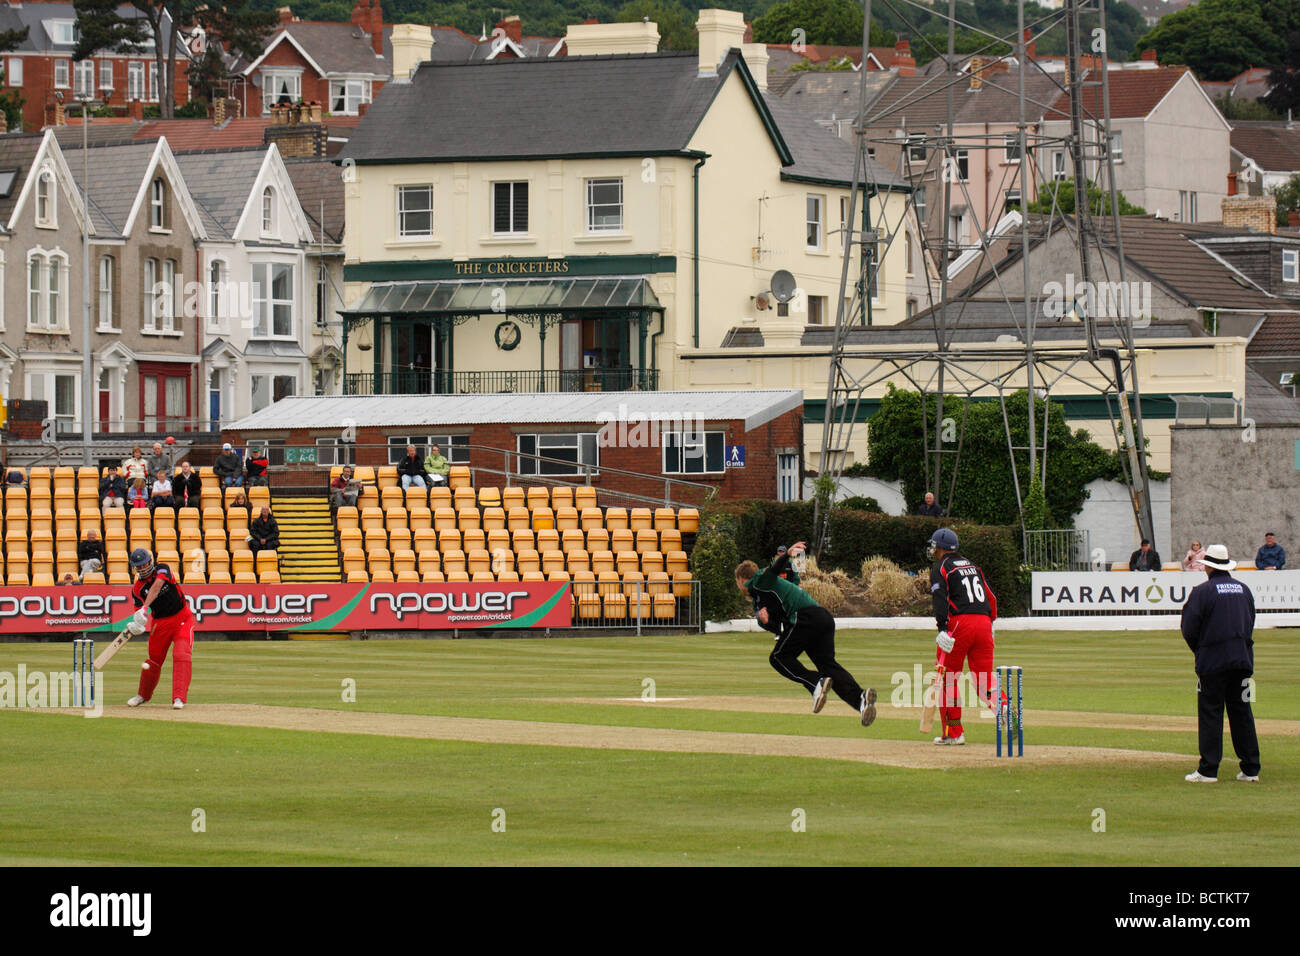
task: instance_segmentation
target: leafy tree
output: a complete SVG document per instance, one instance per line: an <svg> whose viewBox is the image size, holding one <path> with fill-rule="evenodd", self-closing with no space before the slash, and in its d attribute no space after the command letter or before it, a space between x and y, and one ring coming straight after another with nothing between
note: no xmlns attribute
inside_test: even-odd
<svg viewBox="0 0 1300 956"><path fill-rule="evenodd" d="M1289 213L1300 210L1300 173L1290 177L1287 182L1279 186L1273 187L1268 191L1276 198L1276 221L1278 226L1287 226L1289 221Z"/></svg>
<svg viewBox="0 0 1300 956"><path fill-rule="evenodd" d="M959 422L965 410L966 421L951 513L954 518L964 518L986 524L1019 523L1011 465L1001 407L997 401L976 400L968 402L959 396L945 396L944 413ZM1119 479L1123 473L1119 455L1096 444L1084 429L1071 430L1066 422L1063 405L1035 399L1036 439L1042 441L1043 416L1048 415L1045 501L1041 512L1026 516L1043 527L1069 528L1087 498L1086 483L1098 478ZM924 437L921 424L921 396L918 392L898 390L891 385L870 423L868 442L870 473L883 480L901 480L910 512L919 506L924 496ZM1007 412L1013 444L1021 448L1029 444L1027 394L1022 390L1007 397ZM1027 511L1030 504L1030 471L1026 452L1016 451L1016 466ZM935 399L930 395L925 409L928 416L934 415ZM940 490L946 499L950 471Z"/></svg>
<svg viewBox="0 0 1300 956"><path fill-rule="evenodd" d="M1186 64L1203 80L1220 81L1230 79L1253 66L1276 66L1285 63L1287 55L1287 37L1300 29L1300 0L1202 0L1197 4L1164 17L1137 41L1136 52L1154 49L1161 64Z"/></svg>
<svg viewBox="0 0 1300 956"><path fill-rule="evenodd" d="M1070 181L1062 181L1045 185L1040 189L1036 200L1027 207L1030 214L1052 214L1053 210L1064 215L1072 215L1075 211L1075 198L1074 183ZM1110 211L1110 195L1108 190L1104 192L1096 183L1088 182L1089 210L1095 215L1108 215ZM1122 193L1117 191L1117 197L1120 215L1147 215L1146 211L1142 208L1130 203Z"/></svg>
<svg viewBox="0 0 1300 956"><path fill-rule="evenodd" d="M130 4L141 16L123 16L119 11L119 0L74 0L80 37L73 55L74 60L83 60L102 50L146 51L151 40L158 74L159 116L171 119L175 114L173 89L176 63L189 61L191 56L181 35L200 25L205 30L210 45L222 45L226 50L254 57L260 53L266 36L278 19L274 11L254 11L248 5L248 0L227 0L223 2L199 3L194 0L133 0Z"/></svg>
<svg viewBox="0 0 1300 956"><path fill-rule="evenodd" d="M844 45L860 45L863 25L863 12L861 4L848 0L787 0L774 6L752 22L754 42L777 44L787 44L799 40L811 44ZM873 18L870 40L872 45L892 45L894 41L877 19Z"/></svg>
<svg viewBox="0 0 1300 956"><path fill-rule="evenodd" d="M1297 109L1300 105L1300 73L1295 68L1300 66L1300 32L1293 32L1288 35L1285 59L1270 72L1269 78L1270 90L1261 101L1266 108L1276 112L1278 116Z"/></svg>
<svg viewBox="0 0 1300 956"><path fill-rule="evenodd" d="M1226 120L1273 121L1283 119L1284 115L1271 108L1262 100L1241 99L1223 95L1213 101Z"/></svg>
<svg viewBox="0 0 1300 956"><path fill-rule="evenodd" d="M656 24L660 35L660 50L694 50L698 48L698 35L694 29L695 17L677 0L632 0L620 9L615 20L619 22L633 22L647 18Z"/></svg>

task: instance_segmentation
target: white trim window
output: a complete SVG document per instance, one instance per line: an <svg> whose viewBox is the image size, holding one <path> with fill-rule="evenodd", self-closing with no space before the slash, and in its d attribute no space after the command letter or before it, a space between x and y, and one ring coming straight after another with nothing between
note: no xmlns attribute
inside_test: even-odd
<svg viewBox="0 0 1300 956"><path fill-rule="evenodd" d="M806 248L810 251L823 251L825 236L825 197L817 194L806 194Z"/></svg>
<svg viewBox="0 0 1300 956"><path fill-rule="evenodd" d="M345 79L343 80L331 80L329 86L329 109L332 114L345 115L357 115L361 104L372 102L372 87L370 79Z"/></svg>
<svg viewBox="0 0 1300 956"><path fill-rule="evenodd" d="M850 232L850 225L848 221L850 201L848 196L841 196L839 199L840 221L840 244L842 252L846 250L848 243Z"/></svg>
<svg viewBox="0 0 1300 956"><path fill-rule="evenodd" d="M1067 179L1065 153L1064 151L1054 151L1052 154L1052 180L1055 182L1063 182Z"/></svg>
<svg viewBox="0 0 1300 956"><path fill-rule="evenodd" d="M268 185L263 191L261 199L261 231L263 236L275 235L275 190Z"/></svg>
<svg viewBox="0 0 1300 956"><path fill-rule="evenodd" d="M106 57L100 61L99 74L99 88L106 93L110 93L114 88L113 63L112 59Z"/></svg>
<svg viewBox="0 0 1300 956"><path fill-rule="evenodd" d="M422 456L428 456L430 448L437 446L449 464L470 464L470 435L441 433L432 435L387 435L388 464L399 464L405 455L407 446L414 445Z"/></svg>
<svg viewBox="0 0 1300 956"><path fill-rule="evenodd" d="M1122 163L1124 158L1123 141L1123 136L1122 131L1112 131L1110 135L1110 154L1113 162Z"/></svg>
<svg viewBox="0 0 1300 956"><path fill-rule="evenodd" d="M256 374L251 376L251 388L250 393L251 411L255 413L273 403L297 394L297 374ZM281 452L281 465L283 453Z"/></svg>
<svg viewBox="0 0 1300 956"><path fill-rule="evenodd" d="M228 313L228 304L226 284L228 273L226 263L218 258L210 261L209 270L208 301L208 310L209 328L218 329L224 326Z"/></svg>
<svg viewBox="0 0 1300 956"><path fill-rule="evenodd" d="M916 215L923 233L926 221L927 199L927 191L925 186L917 186L913 192Z"/></svg>
<svg viewBox="0 0 1300 956"><path fill-rule="evenodd" d="M60 251L46 252L37 248L28 252L28 309L27 326L30 331L68 332L68 288L69 266L67 255Z"/></svg>
<svg viewBox="0 0 1300 956"><path fill-rule="evenodd" d="M49 22L51 39L53 43L66 46L71 46L79 42L80 33L75 20L54 20Z"/></svg>
<svg viewBox="0 0 1300 956"><path fill-rule="evenodd" d="M96 92L95 75L95 64L93 60L87 59L74 63L74 96L78 98L93 98Z"/></svg>
<svg viewBox="0 0 1300 956"><path fill-rule="evenodd" d="M26 377L26 393L30 400L47 402L58 433L69 433L75 431L77 424L77 398L79 391L79 374L63 374L47 369L28 370Z"/></svg>
<svg viewBox="0 0 1300 956"><path fill-rule="evenodd" d="M492 186L493 208L492 212L493 230L494 235L522 235L528 233L529 217L529 183L525 181L511 181L507 182L494 182Z"/></svg>
<svg viewBox="0 0 1300 956"><path fill-rule="evenodd" d="M134 101L144 100L144 85L145 65L143 61L129 61L127 69L127 101Z"/></svg>
<svg viewBox="0 0 1300 956"><path fill-rule="evenodd" d="M292 338L294 334L294 265L282 263L254 263L252 267L253 283L253 338Z"/></svg>
<svg viewBox="0 0 1300 956"><path fill-rule="evenodd" d="M97 272L97 288L98 330L103 331L118 331L114 311L114 260L112 256L103 255L99 257Z"/></svg>
<svg viewBox="0 0 1300 956"><path fill-rule="evenodd" d="M262 72L263 114L269 114L271 106L278 104L292 104L301 99L301 73L296 71L270 70Z"/></svg>
<svg viewBox="0 0 1300 956"><path fill-rule="evenodd" d="M397 205L398 239L428 239L434 236L433 187L430 183L422 185L403 185L397 187Z"/></svg>
<svg viewBox="0 0 1300 956"><path fill-rule="evenodd" d="M14 88L21 88L23 85L24 63L23 58L19 57L10 57L8 60L8 68L5 79L5 85Z"/></svg>
<svg viewBox="0 0 1300 956"><path fill-rule="evenodd" d="M70 87L70 74L71 60L64 58L59 58L54 60L54 86L58 89L66 89Z"/></svg>
<svg viewBox="0 0 1300 956"><path fill-rule="evenodd" d="M43 168L38 175L36 186L35 217L36 226L44 228L57 228L58 224L57 207L57 193L54 173L49 168Z"/></svg>
<svg viewBox="0 0 1300 956"><path fill-rule="evenodd" d="M155 333L180 331L176 319L177 271L175 259L161 260L147 257L144 264L144 282L143 287L144 311L143 332Z"/></svg>
<svg viewBox="0 0 1300 956"><path fill-rule="evenodd" d="M587 232L592 233L610 232L617 233L624 229L624 195L622 178L588 179L586 183L586 216Z"/></svg>
<svg viewBox="0 0 1300 956"><path fill-rule="evenodd" d="M563 475L572 476L584 474L584 467L590 467L592 474L598 473L599 463L598 436L596 432L578 433L522 434L517 436L517 450L522 455L535 455L558 461L539 461L529 458L519 458L518 469L521 475Z"/></svg>
<svg viewBox="0 0 1300 956"><path fill-rule="evenodd" d="M355 464L355 443L339 438L316 438L316 465L321 466L329 466L351 464Z"/></svg>
<svg viewBox="0 0 1300 956"><path fill-rule="evenodd" d="M159 101L159 80L158 65L156 61L151 61L147 63L148 83L148 89L147 98L148 102L154 103Z"/></svg>
<svg viewBox="0 0 1300 956"><path fill-rule="evenodd" d="M166 228L166 185L163 179L160 177L153 180L150 186L150 228L156 230L162 230Z"/></svg>
<svg viewBox="0 0 1300 956"><path fill-rule="evenodd" d="M1018 163L1020 158L1019 133L1004 135L1004 161L1008 163Z"/></svg>
<svg viewBox="0 0 1300 956"><path fill-rule="evenodd" d="M1290 283L1300 282L1300 250L1282 250L1282 281Z"/></svg>
<svg viewBox="0 0 1300 956"><path fill-rule="evenodd" d="M969 182L969 150L965 149L959 149L955 151L956 167L960 182Z"/></svg>
<svg viewBox="0 0 1300 956"><path fill-rule="evenodd" d="M927 150L924 144L924 134L914 133L908 135L907 157L909 162L916 162L925 163L927 158Z"/></svg>
<svg viewBox="0 0 1300 956"><path fill-rule="evenodd" d="M662 474L714 474L723 473L725 469L725 433L720 431L702 432L666 432L662 435L663 461Z"/></svg>

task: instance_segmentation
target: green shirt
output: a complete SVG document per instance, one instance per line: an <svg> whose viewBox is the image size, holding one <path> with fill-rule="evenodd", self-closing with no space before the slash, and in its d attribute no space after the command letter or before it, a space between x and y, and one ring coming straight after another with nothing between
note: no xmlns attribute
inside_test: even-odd
<svg viewBox="0 0 1300 956"><path fill-rule="evenodd" d="M793 625L800 610L820 606L813 598L796 584L779 576L788 560L788 555L782 555L767 568L756 575L746 585L750 591L763 591L773 593L777 598L788 621ZM797 582L797 574L791 566L790 571Z"/></svg>
<svg viewBox="0 0 1300 956"><path fill-rule="evenodd" d="M446 477L449 473L450 466L447 459L441 454L435 455L431 454L426 457L424 464L425 471L431 474L440 475Z"/></svg>

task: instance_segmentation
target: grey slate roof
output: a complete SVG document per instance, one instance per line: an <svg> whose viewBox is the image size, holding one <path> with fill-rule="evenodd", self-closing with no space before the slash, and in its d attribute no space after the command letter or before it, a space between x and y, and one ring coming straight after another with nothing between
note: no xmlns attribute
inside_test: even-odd
<svg viewBox="0 0 1300 956"><path fill-rule="evenodd" d="M918 129L946 124L948 87L952 86L954 124L1015 123L1019 118L1018 91L1020 74L1014 72L986 74L980 87L972 91L968 76L923 75L899 76L868 106L868 122L871 126L902 127ZM1059 78L1031 68L1025 75L1026 121L1038 121L1060 96Z"/></svg>
<svg viewBox="0 0 1300 956"><path fill-rule="evenodd" d="M852 71L803 71L790 74L792 79L786 88L778 93L782 99L818 123L829 124L837 120L854 119L858 111L860 73ZM868 103L873 102L895 79L896 74L888 71L867 71ZM771 76L768 87L772 88Z"/></svg>
<svg viewBox="0 0 1300 956"><path fill-rule="evenodd" d="M216 230L209 223L209 235L213 238L233 238L239 218L247 202L269 147L263 146L244 149L202 153L188 152L176 157L190 193L206 220L213 220Z"/></svg>
<svg viewBox="0 0 1300 956"><path fill-rule="evenodd" d="M0 198L0 227L7 223L21 193L42 140L41 134L0 136L0 170L17 170L9 195Z"/></svg>
<svg viewBox="0 0 1300 956"><path fill-rule="evenodd" d="M74 48L73 44L55 44L42 21L61 20L75 21L77 17L73 3L28 2L20 5L5 4L6 17L0 17L0 30L29 27L29 34L26 40L15 49L20 52L36 52L71 53ZM145 19L141 11L129 3L116 7L117 14L125 19ZM164 25L162 42L166 48L170 34L170 20ZM137 53L153 52L151 47Z"/></svg>
<svg viewBox="0 0 1300 956"><path fill-rule="evenodd" d="M717 91L741 59L734 49L723 61L717 75L699 76L696 53L668 53L499 60L482 64L454 66L433 63L420 66L410 83L388 83L379 93L341 155L362 162L450 161L458 159L523 158L593 155L662 155L683 152Z"/></svg>
<svg viewBox="0 0 1300 956"><path fill-rule="evenodd" d="M1276 388L1256 370L1247 365L1246 370L1246 390L1244 414L1248 416L1258 424L1300 424L1300 402Z"/></svg>
<svg viewBox="0 0 1300 956"><path fill-rule="evenodd" d="M794 165L783 170L782 178L852 183L857 150L854 145L816 123L800 109L785 99L769 95L764 98L770 111L795 159ZM874 160L867 159L867 176L871 181L883 186L906 188L906 181Z"/></svg>
<svg viewBox="0 0 1300 956"><path fill-rule="evenodd" d="M375 54L369 37L351 23L296 22L285 25L282 31L288 33L326 73L366 73L391 76L391 45L385 44L386 58Z"/></svg>
<svg viewBox="0 0 1300 956"><path fill-rule="evenodd" d="M65 152L70 149L82 147L83 135L90 146L127 145L135 142L135 137L146 124L142 122L109 122L93 118L84 131L80 124L51 127L60 146Z"/></svg>
<svg viewBox="0 0 1300 956"><path fill-rule="evenodd" d="M299 202L312 227L312 235L317 242L323 238L326 242L342 243L345 223L345 203L344 188L339 168L331 160L315 158L285 158L285 165L298 197Z"/></svg>
<svg viewBox="0 0 1300 956"><path fill-rule="evenodd" d="M132 145L92 147L89 159L89 182L88 193L92 208L92 220L97 235L102 238L108 235L121 237L150 160L158 144L153 142ZM82 185L82 152L78 149L65 149L67 161L78 186Z"/></svg>
<svg viewBox="0 0 1300 956"><path fill-rule="evenodd" d="M285 398L229 426L233 431L250 432L267 429L310 428L338 429L340 422L351 420L358 427L457 425L496 423L594 423L608 421L660 421L695 416L705 421L744 420L747 431L803 405L803 390L789 389L738 391L664 391L515 393L491 395L436 395L304 396Z"/></svg>

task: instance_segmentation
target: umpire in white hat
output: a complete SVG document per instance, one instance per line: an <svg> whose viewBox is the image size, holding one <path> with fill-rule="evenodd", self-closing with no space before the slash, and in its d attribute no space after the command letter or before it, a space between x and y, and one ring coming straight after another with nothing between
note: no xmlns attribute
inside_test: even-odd
<svg viewBox="0 0 1300 956"><path fill-rule="evenodd" d="M1223 750L1223 716L1226 707L1233 747L1240 762L1239 781L1259 782L1260 756L1251 703L1253 696L1253 628L1255 620L1254 596L1247 586L1229 574L1238 565L1230 559L1226 546L1217 543L1207 549L1203 560L1209 579L1192 590L1182 610L1181 627L1183 637L1194 654L1198 685L1198 728L1200 761L1198 769L1184 778L1189 782L1216 783Z"/></svg>

